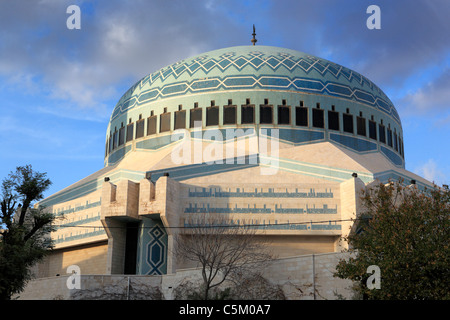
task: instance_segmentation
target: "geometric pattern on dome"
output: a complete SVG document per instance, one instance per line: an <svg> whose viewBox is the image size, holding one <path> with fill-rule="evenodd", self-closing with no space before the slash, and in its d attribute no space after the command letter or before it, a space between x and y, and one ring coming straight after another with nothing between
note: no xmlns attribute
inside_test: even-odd
<svg viewBox="0 0 450 320"><path fill-rule="evenodd" d="M365 103L374 107L390 115L400 123L400 119L396 110L390 103L379 97L374 95L370 92L366 91L336 82L327 81L327 82L315 79L281 76L264 75L260 76L250 75L235 75L221 78L216 77L205 80L199 79L191 81L176 82L166 86L157 87L153 86L150 90L141 91L139 95L132 96L124 102L117 105L112 114L111 119L112 120L135 106L162 98L190 93L210 91L216 91L222 89L241 89L258 88L274 90L278 89L299 91L313 93L325 94Z"/></svg>
<svg viewBox="0 0 450 320"><path fill-rule="evenodd" d="M187 72L190 76L194 75L197 71L202 70L207 74L214 69L217 68L224 71L231 67L235 67L238 71L247 66L251 66L254 70L258 70L265 66L270 68L274 71L284 66L287 70L292 71L299 69L308 74L311 70L315 70L323 76L328 73L333 75L337 80L341 76L345 77L348 81L356 80L361 85L366 84L372 89L377 90L380 95L383 92L372 82L365 77L354 71L344 67L322 59L312 56L301 57L297 59L292 55L280 51L277 55L266 55L261 52L255 51L248 53L250 57L243 55L238 55L234 52L230 52L219 56L220 59L203 55L193 59L189 62L181 61L160 70L143 78L140 82L141 88L147 81L151 84L157 80L164 81L172 75L175 79Z"/></svg>
<svg viewBox="0 0 450 320"><path fill-rule="evenodd" d="M143 101L147 102L170 95L182 94L190 92L234 88L250 88L258 86L273 89L287 88L311 92L326 93L370 104L391 115L400 123L399 117L395 108L379 87L362 75L352 70L326 60L309 55L295 56L286 52L279 52L275 54L268 54L257 50L241 54L234 52L226 52L218 56L212 56L204 54L191 59L180 61L151 74L140 80L121 97L112 114L111 120ZM231 78L227 78L225 73L230 70L239 73L232 73L233 77L240 76L239 72L259 71L264 67L275 71L283 69L293 76L278 77L272 74L268 74L258 79L254 74L248 74L242 78L252 82L238 86L229 84ZM213 81L209 82L191 77L200 71L207 75L215 71L222 72L221 77L212 77ZM173 82L186 74L191 80ZM333 82L324 77L330 75L338 82ZM280 86L276 85L266 85L277 81L284 84ZM140 91L148 82L149 90ZM298 86L299 81L302 81L309 86ZM296 71L307 77L297 77ZM344 78L349 85L343 83ZM365 91L361 87L371 89ZM137 87L140 93L136 95ZM357 83L360 88L354 87ZM168 86L163 86L166 81ZM266 84L262 83L263 78Z"/></svg>

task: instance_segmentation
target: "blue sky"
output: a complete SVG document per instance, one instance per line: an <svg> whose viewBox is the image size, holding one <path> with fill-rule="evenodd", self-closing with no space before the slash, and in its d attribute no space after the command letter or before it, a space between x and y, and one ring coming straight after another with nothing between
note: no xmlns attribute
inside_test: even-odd
<svg viewBox="0 0 450 320"><path fill-rule="evenodd" d="M174 62L206 51L232 46L250 44L252 25L256 25L258 45L279 46L312 54L338 63L361 73L377 84L392 100L401 117L404 135L406 168L440 185L450 183L450 8L449 0L393 0L379 1L374 0L258 1L204 1L30 0L0 1L0 180L19 165L31 164L35 170L47 173L53 184L45 195L50 195L102 168L106 130L111 112L122 94L142 77ZM66 28L67 7L73 4L81 7L81 30L70 30ZM369 30L366 26L367 6L377 4L381 10L381 30Z"/></svg>

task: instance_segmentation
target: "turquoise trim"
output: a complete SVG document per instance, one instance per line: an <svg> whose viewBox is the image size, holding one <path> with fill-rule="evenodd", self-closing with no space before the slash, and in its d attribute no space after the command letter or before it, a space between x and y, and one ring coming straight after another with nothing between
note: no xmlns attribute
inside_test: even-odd
<svg viewBox="0 0 450 320"><path fill-rule="evenodd" d="M73 241L88 238L96 236L105 235L106 237L106 232L103 230L97 230L99 231L94 231L78 235L70 236L54 240L53 240L55 244L58 244Z"/></svg>
<svg viewBox="0 0 450 320"><path fill-rule="evenodd" d="M238 138L248 138L258 134L265 138L276 139L273 130L278 130L278 141L289 144L293 146L298 146L304 144L323 142L328 141L361 154L381 151L384 156L396 166L404 167L404 161L398 154L366 138L344 134L336 132L329 132L322 130L295 127L287 128L280 127L276 128L267 127L264 125L258 125L259 129L252 127L213 128L198 130L183 129L178 132L185 134L190 134L191 139L203 139L203 141L214 141L215 133L220 135L218 142L226 142L231 139L235 138L237 133ZM184 139L184 135L173 135L175 131L164 135L148 136L142 140L136 142L136 149L142 151L157 151L167 147ZM109 162L112 156L116 158L114 150L108 157ZM227 133L232 131L236 134L228 136ZM127 145L127 150L131 150L131 145ZM118 157L124 157L122 151Z"/></svg>
<svg viewBox="0 0 450 320"><path fill-rule="evenodd" d="M377 144L364 139L360 139L355 137L344 135L332 133L330 133L330 140L334 141L338 143L355 151L362 153L368 152L377 151Z"/></svg>
<svg viewBox="0 0 450 320"><path fill-rule="evenodd" d="M403 164L403 159L400 157L394 152L383 146L380 146L380 151L393 163L397 166L402 166Z"/></svg>

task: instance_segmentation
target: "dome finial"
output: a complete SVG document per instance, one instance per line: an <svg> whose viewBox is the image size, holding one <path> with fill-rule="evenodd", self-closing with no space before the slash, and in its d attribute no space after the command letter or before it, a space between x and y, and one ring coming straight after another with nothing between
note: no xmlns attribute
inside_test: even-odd
<svg viewBox="0 0 450 320"><path fill-rule="evenodd" d="M256 36L255 30L255 26L253 23L253 34L252 32L253 39L250 41L253 43L254 47L255 45L257 41L258 40L254 37Z"/></svg>

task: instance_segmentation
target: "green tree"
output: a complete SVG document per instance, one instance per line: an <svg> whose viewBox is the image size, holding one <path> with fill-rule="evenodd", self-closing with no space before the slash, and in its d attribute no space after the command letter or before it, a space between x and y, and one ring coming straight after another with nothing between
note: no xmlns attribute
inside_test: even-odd
<svg viewBox="0 0 450 320"><path fill-rule="evenodd" d="M0 223L7 227L0 231L0 300L10 299L12 295L19 293L23 290L27 282L32 276L30 269L35 263L42 259L52 246L51 240L48 235L52 228L53 214L47 212L42 208L33 208L33 202L43 199L43 192L51 185L51 181L46 178L46 173L35 172L30 165L16 167L16 172L12 172L1 182Z"/></svg>
<svg viewBox="0 0 450 320"><path fill-rule="evenodd" d="M357 294L364 299L450 299L450 254L449 250L450 236L450 194L448 189L435 188L430 190L419 191L415 185L405 186L400 181L395 183L379 184L364 191L362 197L363 211L355 223L355 228L347 239L350 248L351 258L342 260L337 264L335 276L355 281L355 289ZM380 289L369 289L366 282L371 275L366 269L374 264L380 268L381 280Z"/></svg>

